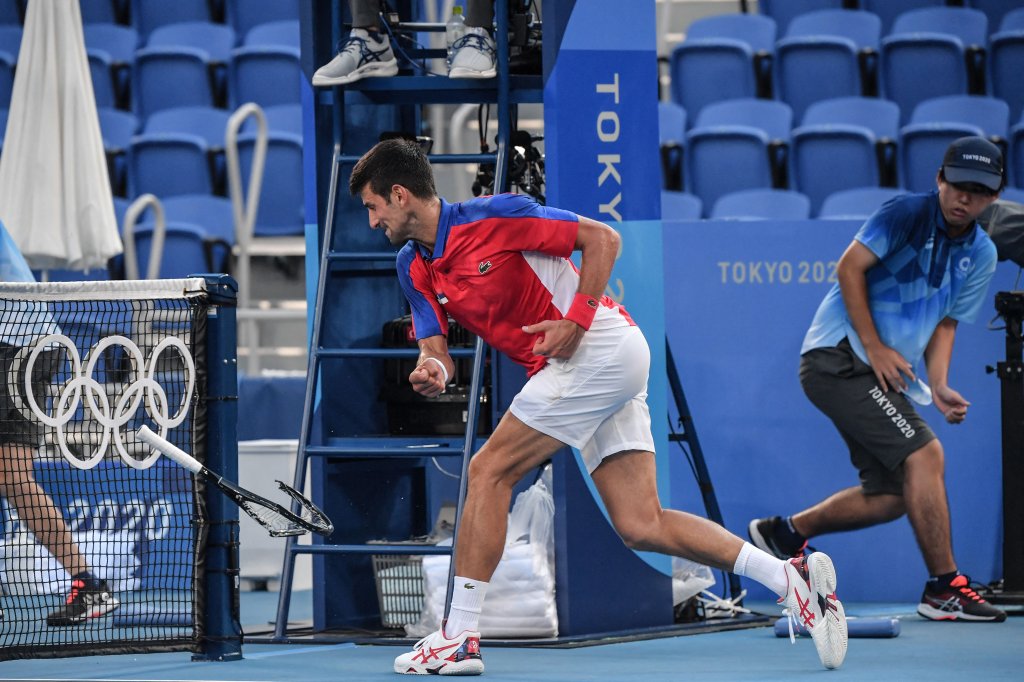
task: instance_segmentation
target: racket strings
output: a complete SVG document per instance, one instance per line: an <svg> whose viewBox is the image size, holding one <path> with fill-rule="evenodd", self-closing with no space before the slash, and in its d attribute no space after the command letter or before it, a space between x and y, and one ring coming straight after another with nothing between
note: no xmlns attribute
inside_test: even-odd
<svg viewBox="0 0 1024 682"><path fill-rule="evenodd" d="M301 508L300 513L297 518L306 524L310 529L322 534L329 535L333 530L333 524L327 516L309 500L295 489L281 481L277 481L280 489L289 495L294 501L298 502Z"/></svg>
<svg viewBox="0 0 1024 682"><path fill-rule="evenodd" d="M279 510L246 500L239 502L241 509L260 524L274 537L283 537L301 535L306 532L306 528L294 521Z"/></svg>

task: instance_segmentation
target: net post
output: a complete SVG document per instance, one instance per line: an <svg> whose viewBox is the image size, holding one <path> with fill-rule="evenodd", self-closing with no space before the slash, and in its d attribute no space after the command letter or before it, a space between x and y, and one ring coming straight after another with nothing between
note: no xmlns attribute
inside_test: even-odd
<svg viewBox="0 0 1024 682"><path fill-rule="evenodd" d="M208 466L230 480L238 480L237 423L237 338L236 313L238 285L232 277L225 275L201 275L205 280L211 306L207 321L207 358L208 376L206 448ZM242 633L239 612L238 533L238 508L212 486L207 489L206 501L211 520L206 557L204 618L207 627L201 642L201 652L193 655L193 661L229 661L242 659Z"/></svg>

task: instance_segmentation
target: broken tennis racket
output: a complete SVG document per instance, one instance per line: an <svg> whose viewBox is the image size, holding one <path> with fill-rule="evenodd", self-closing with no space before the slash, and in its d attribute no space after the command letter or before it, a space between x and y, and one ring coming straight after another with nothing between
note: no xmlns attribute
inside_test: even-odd
<svg viewBox="0 0 1024 682"><path fill-rule="evenodd" d="M213 483L245 512L262 526L274 537L300 536L309 531L326 536L333 532L333 525L329 518L307 498L287 484L277 480L279 487L301 506L301 512L297 514L279 504L247 490L213 472L189 455L143 425L137 433L140 440L190 471Z"/></svg>

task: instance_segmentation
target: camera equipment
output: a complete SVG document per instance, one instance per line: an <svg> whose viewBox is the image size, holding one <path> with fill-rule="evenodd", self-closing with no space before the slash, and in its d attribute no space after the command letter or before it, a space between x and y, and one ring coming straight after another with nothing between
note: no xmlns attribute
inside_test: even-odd
<svg viewBox="0 0 1024 682"><path fill-rule="evenodd" d="M519 192L533 197L541 204L547 203L544 191L545 178L544 171L544 157L534 144L544 139L542 136L535 136L524 130L516 130L511 134L509 161L509 178L510 186L517 188ZM475 197L493 193L495 167L494 163L485 163L480 165L471 189ZM482 144L482 150L487 152L487 144Z"/></svg>

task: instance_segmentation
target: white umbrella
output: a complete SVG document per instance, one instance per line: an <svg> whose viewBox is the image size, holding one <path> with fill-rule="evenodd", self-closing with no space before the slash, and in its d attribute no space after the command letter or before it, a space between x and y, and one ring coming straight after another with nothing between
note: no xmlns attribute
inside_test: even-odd
<svg viewBox="0 0 1024 682"><path fill-rule="evenodd" d="M62 268L80 270L106 266L107 259L123 251L115 219L103 145L85 48L78 0L31 0L28 5L0 166L0 217L31 267L44 270Z"/></svg>

